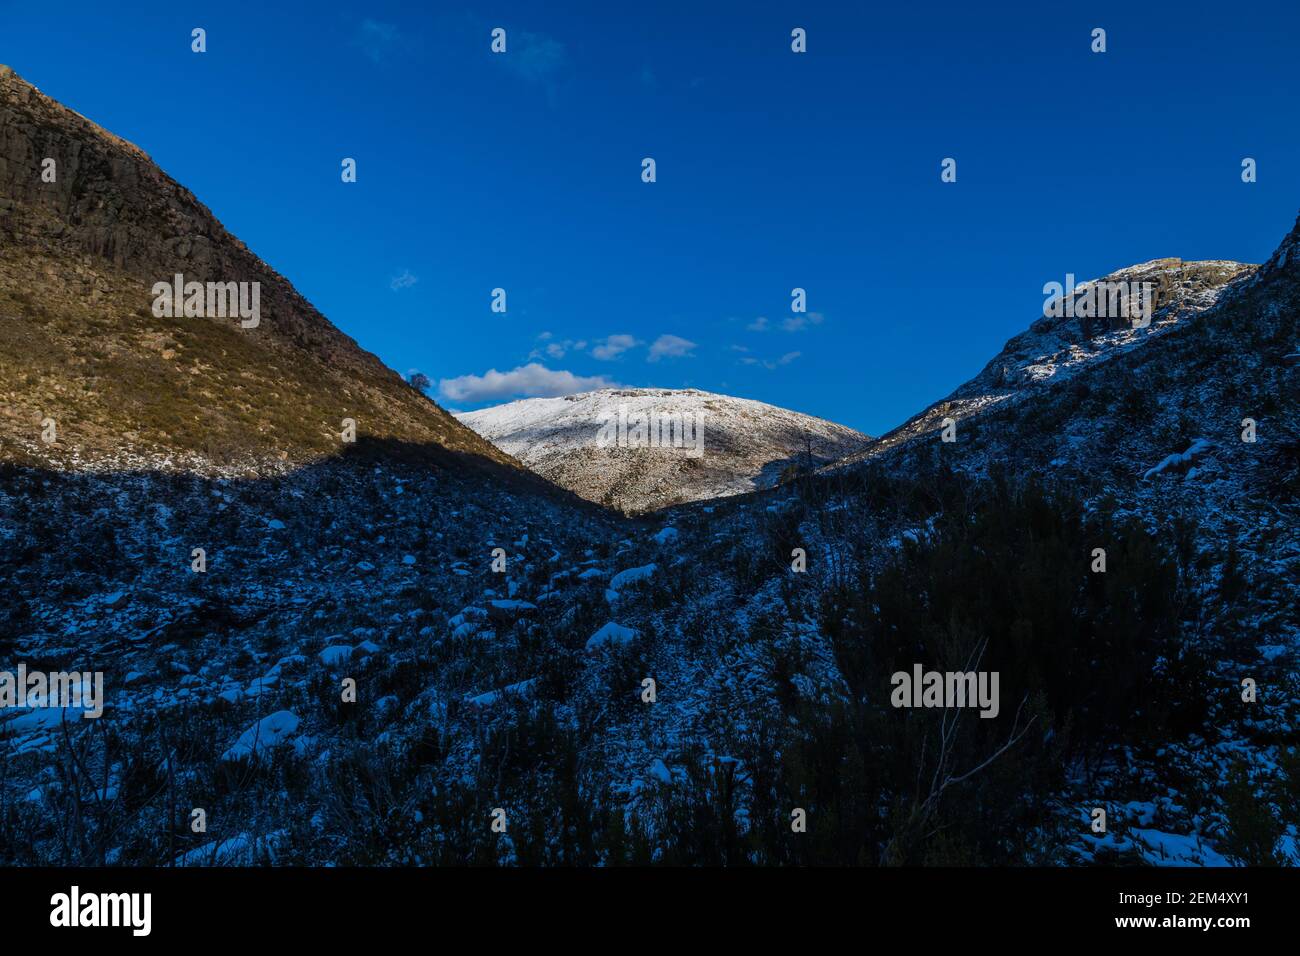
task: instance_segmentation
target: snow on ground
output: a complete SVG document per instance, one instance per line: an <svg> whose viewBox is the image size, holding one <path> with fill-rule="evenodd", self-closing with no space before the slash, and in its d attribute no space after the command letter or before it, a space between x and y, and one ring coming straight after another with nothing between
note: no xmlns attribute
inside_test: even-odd
<svg viewBox="0 0 1300 956"><path fill-rule="evenodd" d="M623 626L611 621L607 623L592 635L586 643L586 651L591 652L610 644L623 644L629 642L637 636L637 630Z"/></svg>
<svg viewBox="0 0 1300 956"><path fill-rule="evenodd" d="M223 753L222 759L226 761L235 761L256 756L265 750L272 749L285 743L298 728L300 721L298 717L289 711L278 711L263 718L243 733L233 746Z"/></svg>
<svg viewBox="0 0 1300 956"><path fill-rule="evenodd" d="M1186 450L1180 453L1171 453L1143 474L1143 480L1148 480L1154 476L1168 472L1187 472L1191 465L1210 451L1214 445L1206 438L1196 438Z"/></svg>

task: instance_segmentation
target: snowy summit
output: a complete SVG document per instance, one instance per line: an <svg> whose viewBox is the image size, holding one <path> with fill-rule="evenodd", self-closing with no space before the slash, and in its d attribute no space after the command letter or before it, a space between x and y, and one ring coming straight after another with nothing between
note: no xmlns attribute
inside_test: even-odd
<svg viewBox="0 0 1300 956"><path fill-rule="evenodd" d="M784 476L842 458L866 448L870 437L829 421L759 402L696 390L610 388L554 398L533 398L457 415L462 422L543 477L587 499L632 514L686 502L737 494L775 486Z"/></svg>

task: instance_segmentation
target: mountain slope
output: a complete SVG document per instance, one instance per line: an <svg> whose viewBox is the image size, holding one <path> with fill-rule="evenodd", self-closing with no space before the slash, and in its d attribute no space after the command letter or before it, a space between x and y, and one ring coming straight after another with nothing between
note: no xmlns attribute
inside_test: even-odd
<svg viewBox="0 0 1300 956"><path fill-rule="evenodd" d="M1188 262L1168 257L1133 266L1081 284L1075 289L1077 301L1093 287L1108 282L1150 282L1154 288L1153 312L1149 325L1139 329L1114 321L1110 328L1100 329L1096 320L1085 330L1084 319L1067 316L1038 318L1024 332L1012 338L976 377L885 435L850 462L865 460L913 439L937 433L946 417L958 421L1007 402L1034 401L1045 389L1053 387L1085 370L1153 341L1215 306L1223 294L1236 283L1247 281L1257 267L1229 261Z"/></svg>
<svg viewBox="0 0 1300 956"><path fill-rule="evenodd" d="M787 469L812 466L842 458L862 448L870 439L861 433L828 421L758 402L695 390L643 389L604 389L562 397L528 399L456 416L463 422L544 477L589 500L634 514L688 501L707 499L775 486ZM680 447L651 447L648 424L645 441L638 440L635 432L637 416L669 416L671 422L699 424L703 440L696 445L693 430ZM621 414L627 439L620 444L617 431Z"/></svg>
<svg viewBox="0 0 1300 956"><path fill-rule="evenodd" d="M1296 856L1298 816L1300 489L1296 348L1300 297L1300 223L1261 268L1161 260L1136 268L1168 278L1169 295L1150 330L1084 336L1063 322L1036 323L970 384L859 459L760 491L630 521L395 457L359 468L337 455L277 474L235 480L150 415L151 390L116 380L140 369L158 378L185 351L206 398L166 395L237 440L241 413L251 415L256 453L329 451L331 436L288 443L290 424L262 389L302 389L324 419L338 389L353 389L393 435L480 443L360 352L223 232L192 246L258 270L282 304L251 337L222 319L157 322L184 348L153 356L114 302L123 289L149 288L154 227L178 209L185 229L204 224L200 207L120 142L14 86L0 116L3 237L3 401L62 403L64 447L38 445L26 418L5 418L4 445L38 461L0 466L0 658L50 670L103 672L105 709L99 721L63 720L61 708L0 708L0 863L132 865L301 864L896 864L1263 863ZM1000 673L1001 706L991 719L891 704L891 674L918 666ZM671 404L678 392L574 396L575 416L540 405L537 441L585 452L603 414L623 403ZM31 189L48 138L66 135L70 155L118 163L60 199ZM760 426L782 415L690 393L681 410L712 409L750 467L765 465ZM143 473L76 466L123 462L121 446L151 467ZM575 482L619 461L576 458ZM498 415L525 436L532 404ZM195 833L184 813L203 807L212 832ZM952 412L957 441L941 443L935 426ZM182 457L216 476L170 473ZM1092 809L1108 811L1106 833L1091 830ZM1243 678L1258 682L1258 700L1242 697ZM489 825L500 807L509 831Z"/></svg>
<svg viewBox="0 0 1300 956"><path fill-rule="evenodd" d="M71 466L122 467L161 466L234 473L284 468L340 451L344 418L354 419L359 437L422 445L514 466L514 462L405 385L400 377L332 325L284 279L229 233L192 194L161 171L144 152L42 94L7 67L0 67L0 454L8 459ZM260 324L246 329L238 318L156 318L153 286L181 273L186 281L260 284ZM55 443L42 442L42 420L55 422ZM46 158L54 160L54 182L45 182Z"/></svg>
<svg viewBox="0 0 1300 956"><path fill-rule="evenodd" d="M1002 676L1003 721L1015 728L1008 704L1050 702L1034 719L1049 732L1025 736L970 793L900 795L919 827L890 834L884 857L917 862L951 861L954 845L931 834L957 828L972 843L985 839L990 819L964 820L959 803L982 807L1037 803L1042 844L1021 862L1199 865L1300 863L1300 816L1291 794L1300 778L1295 729L1299 724L1300 576L1300 218L1262 267L1160 260L1136 268L1170 270L1177 279L1149 331L1113 331L1090 339L1058 322L1038 323L1012 341L979 377L849 462L832 465L783 489L666 514L697 551L685 565L720 568L699 598L677 581L676 604L708 607L709 621L737 619L735 661L722 661L708 679L730 691L745 663L795 643L796 666L783 662L780 680L848 684L828 694L835 700L884 699L890 670L919 660L943 668L974 659ZM837 768L882 749L897 762L908 744L837 722L833 706L820 717L858 747L823 729ZM944 767L942 732L911 737L926 744L898 776L909 781ZM765 710L732 699L729 719L753 726ZM1064 771L1029 799L1031 766ZM809 554L807 576L788 573L792 546ZM1014 733L1009 728L966 758L970 767ZM651 621L622 621L658 633L672 626L667 613ZM941 441L940 420L956 418L956 441ZM744 760L761 759L761 744L728 750ZM1091 831L1092 810L1109 814L1105 834ZM727 580L735 573L751 575L744 589ZM1012 812L995 831L1018 827Z"/></svg>
<svg viewBox="0 0 1300 956"><path fill-rule="evenodd" d="M0 648L10 659L105 671L107 746L89 753L89 773L67 776L68 742L38 711L0 714L11 769L0 782L13 840L0 840L0 862L155 864L717 863L1204 864L1254 861L1296 837L1295 764L1298 541L1296 454L1285 433L1294 416L1300 225L1274 257L1193 319L960 421L955 444L923 432L854 466L824 470L760 493L682 507L643 523L595 517L403 463L351 470L334 460L254 482L0 468L0 570L16 599L0 606ZM916 665L969 667L1002 674L1000 715L957 721L949 710L892 708L889 673ZM203 806L222 829L203 835L177 824L163 765L175 762L182 806ZM1205 435L1214 446L1191 468L1143 475L1186 438ZM294 728L246 766L228 756L265 720ZM948 772L963 779L933 801L923 789ZM491 807L507 810L509 841L486 825ZM1260 422L1259 442L1239 441L1241 415ZM191 546L208 548L208 571L190 574ZM357 704L339 705L341 678L357 680ZM1019 726L1022 700L1034 728L997 753ZM791 811L807 809L809 830L792 838ZM1259 682L1258 703L1241 701L1243 675ZM1107 573L1091 573L1092 548L1108 550ZM1104 836L1089 827L1093 807L1109 813ZM1057 485L1052 498L1024 491L1032 483ZM67 840L68 820L79 820L86 839ZM792 568L793 548L806 551L806 571Z"/></svg>

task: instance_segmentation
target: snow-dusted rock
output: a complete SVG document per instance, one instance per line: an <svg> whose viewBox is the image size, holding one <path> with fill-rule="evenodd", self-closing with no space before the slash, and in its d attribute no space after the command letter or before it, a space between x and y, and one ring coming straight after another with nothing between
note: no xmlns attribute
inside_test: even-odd
<svg viewBox="0 0 1300 956"><path fill-rule="evenodd" d="M519 617L528 615L537 609L535 604L523 600L513 599L498 599L488 602L488 609L489 617L497 621L511 621Z"/></svg>
<svg viewBox="0 0 1300 956"><path fill-rule="evenodd" d="M609 583L610 588L616 591L620 591L628 587L640 585L649 580L654 574L658 567L654 562L646 565L627 569L615 575Z"/></svg>
<svg viewBox="0 0 1300 956"><path fill-rule="evenodd" d="M636 637L639 632L635 629L623 626L611 621L604 625L592 635L586 643L585 648L588 653L607 645L620 645L628 643Z"/></svg>
<svg viewBox="0 0 1300 956"><path fill-rule="evenodd" d="M666 545L674 543L678 540L679 536L678 529L672 526L666 526L653 536L653 540L660 545Z"/></svg>
<svg viewBox="0 0 1300 956"><path fill-rule="evenodd" d="M320 650L318 656L322 663L329 667L333 667L346 662L351 658L354 649L349 645L333 645Z"/></svg>
<svg viewBox="0 0 1300 956"><path fill-rule="evenodd" d="M473 706L482 708L491 706L510 695L525 696L530 693L537 678L531 678L498 689L467 697L466 702Z"/></svg>
<svg viewBox="0 0 1300 956"><path fill-rule="evenodd" d="M223 761L235 761L252 758L265 751L286 743L295 732L300 724L299 718L290 711L278 711L263 718L245 731L238 739L235 744L222 754Z"/></svg>
<svg viewBox="0 0 1300 956"><path fill-rule="evenodd" d="M1207 439L1197 437L1184 452L1171 454L1144 473L1143 480L1148 480L1154 476L1168 472L1187 472L1191 465L1211 450L1213 446Z"/></svg>
<svg viewBox="0 0 1300 956"><path fill-rule="evenodd" d="M116 591L103 596L103 605L107 608L113 610L118 610L126 606L129 602L130 598L125 592L120 591Z"/></svg>

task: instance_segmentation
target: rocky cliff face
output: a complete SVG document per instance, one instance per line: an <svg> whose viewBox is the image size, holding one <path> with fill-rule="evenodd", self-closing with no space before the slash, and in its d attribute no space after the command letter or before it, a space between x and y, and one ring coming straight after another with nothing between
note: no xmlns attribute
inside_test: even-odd
<svg viewBox="0 0 1300 956"><path fill-rule="evenodd" d="M1226 287L1252 273L1256 267L1228 261L1187 262L1174 258L1155 260L1116 271L1100 279L1080 283L1066 299L1070 305L1033 322L1026 331L1012 338L976 378L956 391L954 397L971 397L998 391L1012 391L1049 380L1060 372L1069 374L1085 364L1159 334L1213 306ZM1143 317L1122 315L1112 302L1098 314L1083 314L1103 300L1100 292L1094 297L1093 291L1118 284L1128 288L1146 286L1152 295L1150 325L1139 327Z"/></svg>
<svg viewBox="0 0 1300 956"><path fill-rule="evenodd" d="M645 389L605 389L557 398L528 399L457 416L465 423L547 479L591 501L629 513L641 513L668 506L773 487L785 476L854 454L870 442L868 436L832 422L758 402L695 390ZM678 448L672 429L684 424L687 435ZM666 415L669 427L667 442L656 440ZM651 419L661 426L652 435ZM638 423L644 423L645 434L637 433Z"/></svg>
<svg viewBox="0 0 1300 956"><path fill-rule="evenodd" d="M163 463L201 470L281 468L340 451L345 417L355 420L359 437L389 439L511 464L508 458L421 396L322 316L291 285L227 231L194 195L158 168L143 151L46 96L6 67L0 71L0 456L51 463L146 466ZM152 287L180 273L186 281L259 284L260 323L252 329L229 317L156 317ZM41 441L41 421L55 422L55 442Z"/></svg>

